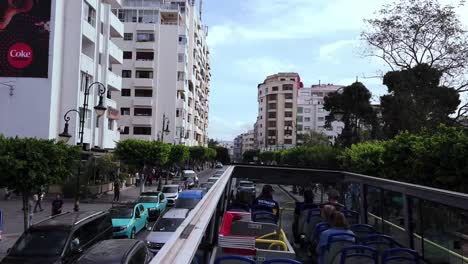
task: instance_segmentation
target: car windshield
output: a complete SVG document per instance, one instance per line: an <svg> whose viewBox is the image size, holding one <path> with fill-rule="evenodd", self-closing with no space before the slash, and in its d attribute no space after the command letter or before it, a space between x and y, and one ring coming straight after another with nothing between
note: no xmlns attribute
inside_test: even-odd
<svg viewBox="0 0 468 264"><path fill-rule="evenodd" d="M242 187L254 187L253 184L254 183L246 182L241 182L239 186Z"/></svg>
<svg viewBox="0 0 468 264"><path fill-rule="evenodd" d="M141 196L140 198L139 196L138 202L141 203L158 203L158 197L146 196Z"/></svg>
<svg viewBox="0 0 468 264"><path fill-rule="evenodd" d="M153 228L152 232L174 232L180 225L184 220L185 219L177 218L162 218Z"/></svg>
<svg viewBox="0 0 468 264"><path fill-rule="evenodd" d="M133 208L121 207L119 208L112 208L109 210L112 218L131 218L133 215Z"/></svg>
<svg viewBox="0 0 468 264"><path fill-rule="evenodd" d="M195 208L195 207L199 201L199 199L178 199L176 202L175 207L178 208L182 208L191 209Z"/></svg>
<svg viewBox="0 0 468 264"><path fill-rule="evenodd" d="M53 230L32 230L25 233L21 237L12 249L10 254L16 256L56 256L61 254L65 245L68 235L67 231Z"/></svg>
<svg viewBox="0 0 468 264"><path fill-rule="evenodd" d="M177 193L178 191L178 187L163 187L162 192L165 193Z"/></svg>

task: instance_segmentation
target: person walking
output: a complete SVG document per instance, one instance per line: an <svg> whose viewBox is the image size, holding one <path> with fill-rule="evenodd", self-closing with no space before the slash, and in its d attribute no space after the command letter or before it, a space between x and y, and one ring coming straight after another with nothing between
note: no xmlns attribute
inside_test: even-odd
<svg viewBox="0 0 468 264"><path fill-rule="evenodd" d="M136 184L135 184L137 188L139 186L140 182L140 176L138 172L135 173Z"/></svg>
<svg viewBox="0 0 468 264"><path fill-rule="evenodd" d="M44 192L42 187L40 187L37 193L37 194L34 195L35 204L34 207L34 214L35 212L36 214L38 207L41 212L43 211L42 205L42 201L44 196Z"/></svg>
<svg viewBox="0 0 468 264"><path fill-rule="evenodd" d="M120 183L119 179L115 179L114 184L114 196L113 200L114 202L118 202L120 198Z"/></svg>
<svg viewBox="0 0 468 264"><path fill-rule="evenodd" d="M60 195L61 194L57 194L55 200L52 201L52 206L51 215L53 216L62 213L63 203L63 201Z"/></svg>

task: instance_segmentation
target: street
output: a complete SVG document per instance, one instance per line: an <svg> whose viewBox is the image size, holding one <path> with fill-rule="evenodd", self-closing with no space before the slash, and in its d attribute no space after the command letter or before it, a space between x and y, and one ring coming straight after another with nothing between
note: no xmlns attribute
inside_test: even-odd
<svg viewBox="0 0 468 264"><path fill-rule="evenodd" d="M6 255L7 251L15 242L23 232L23 220L22 201L18 197L7 201L3 200L0 201L0 208L4 215L4 227L3 238L0 242L0 260ZM83 201L80 205L80 210L85 211L97 211L108 210L111 206L113 196L113 192L109 192L101 197L85 203ZM51 201L46 200L42 202L43 211L34 214L33 219L33 224L44 220L50 216L51 208ZM123 201L135 200L139 195L139 188L132 186L121 191L120 200ZM216 170L209 169L198 173L200 183L201 182L205 182L207 179L215 174ZM73 199L65 199L64 201L63 212L73 212ZM145 230L140 232L137 236L137 239L145 239L149 232ZM156 189L156 183L155 185L146 187L146 190Z"/></svg>

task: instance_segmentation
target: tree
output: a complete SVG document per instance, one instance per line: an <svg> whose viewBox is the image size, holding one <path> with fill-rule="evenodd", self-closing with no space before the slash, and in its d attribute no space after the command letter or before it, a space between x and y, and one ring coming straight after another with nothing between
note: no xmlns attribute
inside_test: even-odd
<svg viewBox="0 0 468 264"><path fill-rule="evenodd" d="M441 6L437 0L400 0L390 5L386 5L376 13L376 18L364 20L369 27L360 35L368 45L368 55L378 57L388 64L393 71L404 69L410 69L423 64L440 71L445 85L454 86L458 93L468 92L468 82L466 78L468 71L468 33L462 26L453 6ZM457 119L468 113L468 103L459 108Z"/></svg>
<svg viewBox="0 0 468 264"><path fill-rule="evenodd" d="M211 148L214 149L216 152L216 157L215 159L220 162L224 164L228 164L230 163L230 159L229 152L227 148L218 146L218 147Z"/></svg>
<svg viewBox="0 0 468 264"><path fill-rule="evenodd" d="M339 112L343 113L342 121L344 125L342 132L337 141L346 147L360 141L360 130L364 128L373 131L377 130L376 117L370 102L371 94L367 88L361 82L356 82L351 85L343 88L342 92L338 91L330 94L324 99L324 109L330 112L330 114L326 116L326 126L330 127L332 122L336 120L336 113Z"/></svg>
<svg viewBox="0 0 468 264"><path fill-rule="evenodd" d="M275 159L275 152L273 151L264 151L259 154L260 161L262 161L264 163L268 164L272 163Z"/></svg>
<svg viewBox="0 0 468 264"><path fill-rule="evenodd" d="M6 138L0 135L0 187L6 187L11 190L14 190L22 194L23 199L24 217L24 229L26 230L29 226L29 220L28 213L30 209L28 201L30 197L39 187L62 182L65 178L70 177L72 173L76 168L80 151L78 147L72 147L62 143L56 143L52 140L48 140L32 138Z"/></svg>
<svg viewBox="0 0 468 264"><path fill-rule="evenodd" d="M301 135L300 134L303 143L302 144L303 146L307 146L326 145L330 145L330 142L327 136L327 135L322 132L319 132L311 130Z"/></svg>
<svg viewBox="0 0 468 264"><path fill-rule="evenodd" d="M382 115L384 126L384 132L389 137L393 137L401 131L407 130L413 133L417 132L424 128L434 129L441 124L451 123L450 115L455 113L460 102L458 93L453 88L449 88L439 85L442 74L439 70L432 68L426 64L421 64L406 70L388 72L384 78L384 83L388 88L388 94L381 97Z"/></svg>
<svg viewBox="0 0 468 264"><path fill-rule="evenodd" d="M219 144L219 142L218 141L213 139L209 139L208 143L208 147L213 148L218 146Z"/></svg>
<svg viewBox="0 0 468 264"><path fill-rule="evenodd" d="M180 166L186 161L190 158L190 153L188 147L187 147L183 145L173 145L175 146L171 146L171 148L168 161L169 166L176 165Z"/></svg>
<svg viewBox="0 0 468 264"><path fill-rule="evenodd" d="M243 156L243 161L246 162L253 162L255 161L254 158L259 156L259 151L255 150L248 150L244 152L242 156Z"/></svg>

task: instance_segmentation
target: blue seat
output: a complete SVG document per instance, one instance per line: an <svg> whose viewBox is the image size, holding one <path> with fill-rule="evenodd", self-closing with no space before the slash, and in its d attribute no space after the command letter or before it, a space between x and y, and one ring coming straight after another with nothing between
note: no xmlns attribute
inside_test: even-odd
<svg viewBox="0 0 468 264"><path fill-rule="evenodd" d="M300 228L300 232L306 235L306 236L310 241L312 239L314 231L316 225L322 221L320 208L317 208L313 209L308 209L307 212L307 217Z"/></svg>
<svg viewBox="0 0 468 264"><path fill-rule="evenodd" d="M255 264L257 263L253 260L246 257L233 255L227 255L229 256L224 256L216 258L214 264L220 264L232 261L235 261L235 263L244 263Z"/></svg>
<svg viewBox="0 0 468 264"><path fill-rule="evenodd" d="M344 247L353 246L356 244L357 239L355 235L343 232L344 233L337 233L329 235L327 245L323 246L319 249L319 264L324 264L335 263L335 260L340 260L341 251Z"/></svg>
<svg viewBox="0 0 468 264"><path fill-rule="evenodd" d="M341 250L341 253L340 264L359 264L363 263L370 264L378 264L378 254L376 250L372 248L365 246L359 245L355 245L357 246L352 246L346 247Z"/></svg>
<svg viewBox="0 0 468 264"><path fill-rule="evenodd" d="M372 234L368 236L361 239L361 244L373 248L379 252L379 254L381 254L386 250L397 247L399 247L399 245L394 239L389 236L381 234Z"/></svg>
<svg viewBox="0 0 468 264"><path fill-rule="evenodd" d="M416 264L421 263L421 259L419 255L416 251L406 248L393 248L391 249L385 250L382 255L382 264Z"/></svg>
<svg viewBox="0 0 468 264"><path fill-rule="evenodd" d="M366 224L354 224L350 226L350 228L355 234L359 239L369 236L370 234L374 234L377 233L377 232L373 226Z"/></svg>
<svg viewBox="0 0 468 264"><path fill-rule="evenodd" d="M283 258L275 258L277 259L272 259L264 261L262 264L273 264L278 263L295 264L302 264L302 263L296 260L289 259Z"/></svg>
<svg viewBox="0 0 468 264"><path fill-rule="evenodd" d="M318 241L320 237L320 234L324 231L330 228L330 225L326 222L320 222L315 226L313 235L312 237L313 241Z"/></svg>

